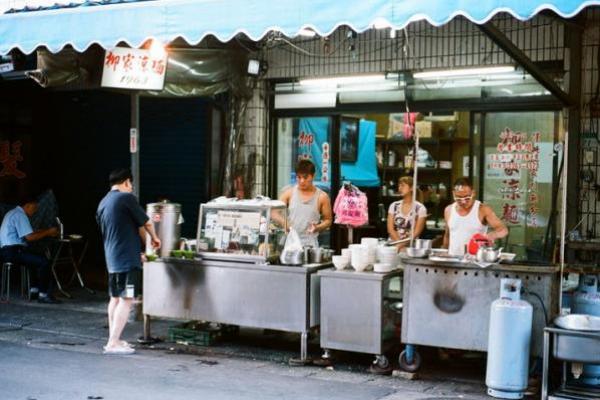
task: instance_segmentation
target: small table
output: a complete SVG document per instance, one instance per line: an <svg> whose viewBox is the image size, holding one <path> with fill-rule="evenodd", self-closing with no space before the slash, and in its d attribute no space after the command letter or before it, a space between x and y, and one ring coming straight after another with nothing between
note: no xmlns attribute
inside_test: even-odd
<svg viewBox="0 0 600 400"><path fill-rule="evenodd" d="M60 292L68 298L73 298L63 287L58 277L56 270L57 265L62 264L72 265L74 272L72 277L66 285L71 284L76 275L78 279L79 283L82 288L86 289L89 293L94 294L94 290L87 288L83 281L79 268L88 248L88 241L81 236L77 235L77 236L72 235L57 240L58 246L51 260L51 270ZM82 249L78 257L76 257L73 248L73 243L83 245ZM66 255L61 255L66 248L68 251Z"/></svg>

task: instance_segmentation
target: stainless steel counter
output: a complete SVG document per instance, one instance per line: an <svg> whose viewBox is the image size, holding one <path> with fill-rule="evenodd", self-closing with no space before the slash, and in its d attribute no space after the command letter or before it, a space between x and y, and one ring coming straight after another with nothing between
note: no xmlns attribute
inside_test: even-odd
<svg viewBox="0 0 600 400"><path fill-rule="evenodd" d="M479 351L487 351L489 317L491 303L498 298L501 278L521 279L526 290L538 294L543 301L550 318L557 312L558 279L558 266L532 266L515 264L496 264L484 269L474 264L454 262L439 262L426 259L413 259L405 257L401 259L404 266L402 343ZM546 325L540 301L532 295L524 293L523 298L532 304L534 310L533 333L531 350L534 355L538 356L542 355L543 330Z"/></svg>
<svg viewBox="0 0 600 400"><path fill-rule="evenodd" d="M144 267L144 295L143 308L145 316L144 335L150 337L150 316L189 320L201 320L259 328L296 332L301 333L301 359L307 359L307 343L308 331L319 324L319 276L315 273L322 269L329 268L332 264L312 264L301 266L287 266L218 261L204 261L173 259L168 259L147 263Z"/></svg>
<svg viewBox="0 0 600 400"><path fill-rule="evenodd" d="M320 339L321 347L326 350L333 349L351 351L379 355L384 354L387 339L393 338L399 327L400 319L399 313L389 308L392 303L400 301L400 292L390 293L390 282L395 278L400 278L402 270L395 270L389 273L359 272L348 270L341 271L329 269L318 272L321 279L321 330Z"/></svg>

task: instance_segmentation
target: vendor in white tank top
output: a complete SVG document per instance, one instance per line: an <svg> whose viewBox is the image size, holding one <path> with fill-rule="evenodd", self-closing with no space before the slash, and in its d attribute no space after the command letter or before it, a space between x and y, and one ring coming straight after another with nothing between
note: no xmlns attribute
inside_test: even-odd
<svg viewBox="0 0 600 400"><path fill-rule="evenodd" d="M280 198L288 207L288 228L294 228L299 235L303 245L309 245L314 247L318 247L318 243L317 238L319 233L329 229L333 221L331 203L328 195L313 184L313 180L315 175L315 165L309 160L304 159L299 161L296 167L296 176L297 184L287 189L281 194Z"/></svg>
<svg viewBox="0 0 600 400"><path fill-rule="evenodd" d="M466 246L473 235L478 233L486 236L488 240L492 242L497 239L505 237L508 233L507 228L496 215L490 206L486 205L475 199L476 195L471 182L468 177L458 178L454 185L453 194L455 202L446 207L444 215L445 216L446 226L443 243L443 247L448 248L451 255L464 255ZM489 227L492 231L488 232Z"/></svg>

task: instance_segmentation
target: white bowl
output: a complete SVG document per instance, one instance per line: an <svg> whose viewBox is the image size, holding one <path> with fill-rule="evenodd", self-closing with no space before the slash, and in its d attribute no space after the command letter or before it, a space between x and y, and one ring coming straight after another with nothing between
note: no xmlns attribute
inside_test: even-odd
<svg viewBox="0 0 600 400"><path fill-rule="evenodd" d="M513 261L516 256L516 254L514 253L507 253L501 252L499 256L499 259L503 261Z"/></svg>
<svg viewBox="0 0 600 400"><path fill-rule="evenodd" d="M369 263L362 263L358 264L353 264L352 266L356 272L362 272L367 268L368 264Z"/></svg>
<svg viewBox="0 0 600 400"><path fill-rule="evenodd" d="M345 268L349 265L349 258L346 257L341 255L336 255L332 256L332 262L337 270L341 270Z"/></svg>
<svg viewBox="0 0 600 400"><path fill-rule="evenodd" d="M369 247L374 247L376 248L379 242L377 238L376 238L365 237L361 239L361 245L365 245Z"/></svg>
<svg viewBox="0 0 600 400"><path fill-rule="evenodd" d="M341 249L341 255L344 256L346 256L349 260L351 256L351 249L347 248L343 248L345 249Z"/></svg>
<svg viewBox="0 0 600 400"><path fill-rule="evenodd" d="M382 263L395 264L397 263L398 258L395 254L394 256L390 256L380 257L378 261L378 262Z"/></svg>
<svg viewBox="0 0 600 400"><path fill-rule="evenodd" d="M373 266L374 272L384 273L389 272L392 270L392 264L388 263L375 263Z"/></svg>

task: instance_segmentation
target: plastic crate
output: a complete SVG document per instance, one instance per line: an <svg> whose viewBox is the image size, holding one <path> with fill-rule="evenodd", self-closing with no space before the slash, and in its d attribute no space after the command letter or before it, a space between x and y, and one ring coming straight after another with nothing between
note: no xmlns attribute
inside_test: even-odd
<svg viewBox="0 0 600 400"><path fill-rule="evenodd" d="M206 346L210 346L223 339L236 335L239 331L239 327L235 325L215 324L217 325L204 322L198 322L192 321L170 327L168 329L169 341L189 345Z"/></svg>

